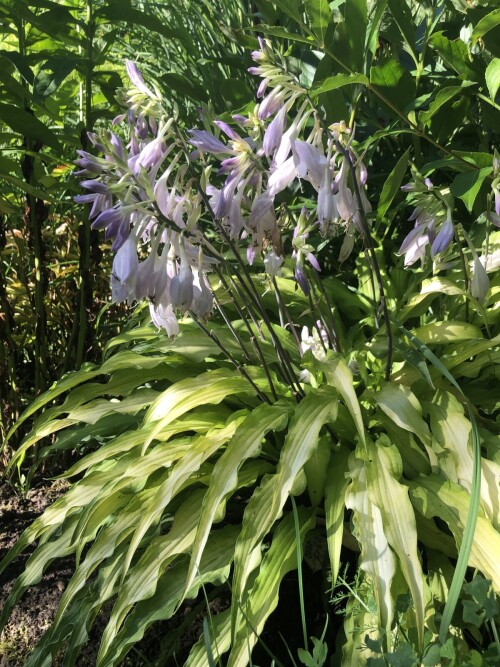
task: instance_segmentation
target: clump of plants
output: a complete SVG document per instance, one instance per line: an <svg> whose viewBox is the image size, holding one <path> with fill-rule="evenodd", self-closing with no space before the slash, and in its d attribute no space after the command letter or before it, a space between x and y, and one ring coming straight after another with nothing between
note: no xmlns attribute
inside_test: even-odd
<svg viewBox="0 0 500 667"><path fill-rule="evenodd" d="M78 166L93 229L103 229L114 253L110 282L113 301L139 303L141 323L108 343L104 361L68 375L32 404L19 423L44 408L10 464L21 466L28 449L46 437L37 459L76 448L81 455L65 474L72 488L31 525L2 563L4 569L29 543L39 542L3 609L3 623L20 596L56 558L75 555L75 573L64 593L55 619L26 664L47 665L63 648L67 665L76 664L93 622L105 606L113 606L100 646L98 666L118 665L153 622L172 618L183 603L211 587L230 586L231 605L208 619L185 664L246 666L279 600L280 585L292 570L302 582L303 555L315 540L325 545L323 566L347 603L335 646L308 634L301 586L296 595L302 610L303 646L297 656L305 665L321 665L332 655L339 665L434 664L494 664L498 649L499 536L498 343L500 161L488 134L489 117L482 104L496 108L498 58L489 49L486 35L494 29L495 12L466 16L474 22L468 44L444 8L424 7L413 15L396 4L347 2L342 14L323 3L306 2L303 15L293 3L279 2L286 28L262 27L262 33L288 40L289 49L260 37L250 72L260 78L256 103L216 118L205 108L200 128L185 131L158 90L128 61L130 86L120 92L123 112L106 131L89 135L95 152L79 151ZM470 138L457 120L448 133L445 112L459 94L470 100L460 113L481 111L483 151L470 150ZM340 573L348 548L358 549L355 587ZM172 654L178 637L171 631Z"/></svg>

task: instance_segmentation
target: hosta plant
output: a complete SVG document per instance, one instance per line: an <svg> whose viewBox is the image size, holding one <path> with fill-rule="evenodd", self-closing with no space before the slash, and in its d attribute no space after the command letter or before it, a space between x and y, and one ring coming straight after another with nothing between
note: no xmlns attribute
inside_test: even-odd
<svg viewBox="0 0 500 667"><path fill-rule="evenodd" d="M205 109L202 128L186 131L168 111L160 93L143 78L135 62L126 63L132 85L120 94L124 109L111 130L89 136L99 156L81 150L78 163L93 226L113 240L112 298L132 304L147 298L154 327L144 324L110 342L104 362L67 376L31 405L23 421L45 406L10 465L21 465L28 449L50 435L52 443L39 450L39 459L68 448L82 454L64 476L73 481L70 490L33 523L3 562L5 568L27 545L39 540L2 613L3 622L22 593L39 579L53 559L73 555L76 567L54 621L26 664L46 665L63 649L65 664L75 664L98 613L111 607L98 658L98 665L117 665L153 622L169 618L207 586L230 585L230 607L212 616L185 664L201 666L220 659L231 667L251 664L251 654L278 603L280 586L289 571L300 568L312 540L326 542L325 557L333 586L346 580L339 574L349 548L359 548L359 586L349 594L338 662L344 665L375 664L406 654L413 663L438 664L451 640L462 663L470 646L455 611L468 566L480 572L496 595L500 588L498 393L498 233L500 164L495 152L454 152L438 143L430 120L444 102L431 77L448 74L444 64L435 73L407 26L412 17L380 2L368 25L366 3L346 3L345 22L318 3L307 3L309 24L286 1L278 4L304 32L298 41L324 50L310 84L311 69L297 70L297 58L260 38L250 73L261 76L256 105L216 120ZM396 159L380 188L370 191L369 165L380 160L381 142L398 133L389 127L373 137L365 127L330 118L326 92L363 85L372 95L355 94L350 103L367 113L374 96L395 112L382 83L406 70L387 53L377 53L378 28L398 44L402 38L429 90L418 136L447 156L424 165L416 154L405 184L411 146ZM318 79L341 56L324 45L330 24L361 71ZM363 73L364 57L345 29L354 4L361 8L371 78ZM457 59L464 49L437 31L441 13L425 24L425 43ZM386 225L404 208L415 225L394 242L378 243ZM273 30L294 43L297 33ZM489 67L481 54L473 67ZM398 200L400 185L407 199Z"/></svg>

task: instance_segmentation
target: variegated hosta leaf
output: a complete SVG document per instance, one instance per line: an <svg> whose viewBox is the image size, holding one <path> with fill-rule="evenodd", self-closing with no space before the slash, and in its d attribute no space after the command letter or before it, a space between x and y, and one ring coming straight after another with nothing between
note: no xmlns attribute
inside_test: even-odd
<svg viewBox="0 0 500 667"><path fill-rule="evenodd" d="M142 639L148 627L156 621L170 618L174 614L182 598L189 562L187 558L178 561L165 571L158 581L155 596L139 601L126 619L123 626L106 651L100 651L97 662L97 667L113 667L122 664L123 658L133 645ZM219 583L225 581L228 577L233 556L238 526L229 525L219 530L212 531L203 554L198 574L193 587L187 596L195 599L201 586L207 583Z"/></svg>
<svg viewBox="0 0 500 667"><path fill-rule="evenodd" d="M138 562L130 570L118 596L102 638L100 651L105 654L118 632L127 614L133 605L154 595L159 579L176 555L187 552L191 548L196 532L197 524L199 520L204 492L203 488L190 493L188 497L175 513L173 524L169 532L165 535L153 538Z"/></svg>
<svg viewBox="0 0 500 667"><path fill-rule="evenodd" d="M239 425L247 417L239 416L222 429L217 429L193 439L188 451L176 464L168 477L158 490L149 505L145 507L142 519L136 529L123 565L123 577L125 577L135 552L148 529L159 519L171 500L181 489L184 483L189 480L192 484L196 482L196 475L201 465L223 445L231 439Z"/></svg>
<svg viewBox="0 0 500 667"><path fill-rule="evenodd" d="M326 533L331 571L332 589L335 586L339 570L343 533L345 498L346 491L349 481L346 475L348 464L349 451L343 448L341 451L332 455L327 470L324 501L326 518Z"/></svg>
<svg viewBox="0 0 500 667"><path fill-rule="evenodd" d="M391 584L396 571L396 559L387 539L381 512L371 499L368 489L368 476L365 462L352 453L349 459L349 474L352 480L347 490L346 497L346 506L353 511L354 532L361 549L360 568L368 574L373 582L379 617L379 625L385 630L387 639L390 640L390 629L394 613L394 602L391 593Z"/></svg>
<svg viewBox="0 0 500 667"><path fill-rule="evenodd" d="M244 602L240 600L235 602L242 605L242 611L227 664L227 667L247 667L250 661L250 654L258 639L270 614L277 607L279 589L282 579L288 572L297 567L297 540L303 541L307 533L315 527L315 514L314 510L298 507L297 512L299 535L297 533L293 513L288 514L281 522L274 533L272 542L270 547L263 557L256 579Z"/></svg>
<svg viewBox="0 0 500 667"><path fill-rule="evenodd" d="M245 605L247 580L251 572L258 566L261 556L262 540L274 523L281 515L285 503L291 493L295 481L303 471L304 466L315 450L318 442L319 432L324 423L335 417L337 401L337 392L333 388L325 387L316 390L312 390L297 407L281 452L276 474L266 476L251 498L245 511L240 535L236 546L233 582L233 606L232 633L236 631L239 604Z"/></svg>
<svg viewBox="0 0 500 667"><path fill-rule="evenodd" d="M387 416L397 424L401 428L411 432L421 439L424 444L430 445L430 435L429 428L422 416L422 407L413 392L403 385L387 382L382 387L375 395L375 399L379 406Z"/></svg>
<svg viewBox="0 0 500 667"><path fill-rule="evenodd" d="M231 639L231 609L228 609L210 618L209 626L210 634L210 648L216 664L223 654L229 650ZM207 649L204 636L201 636L197 643L192 647L187 661L184 667L207 667Z"/></svg>
<svg viewBox="0 0 500 667"><path fill-rule="evenodd" d="M402 462L397 448L389 442L387 436L383 435L374 443L368 440L367 482L370 499L380 509L385 534L390 545L398 556L401 569L411 592L413 600L420 646L423 646L425 605L424 594L424 577L417 549L417 531L413 506L410 501L407 487L399 482L402 474Z"/></svg>
<svg viewBox="0 0 500 667"><path fill-rule="evenodd" d="M144 451L157 435L176 419L191 410L201 405L216 404L233 394L243 393L255 395L255 391L246 379L233 370L218 369L201 374L195 378L188 378L176 383L163 392L151 406L145 417L145 425L154 422L153 430L148 434L144 444ZM266 386L268 381L264 379Z"/></svg>
<svg viewBox="0 0 500 667"><path fill-rule="evenodd" d="M225 451L215 464L208 489L203 504L202 513L197 528L196 537L191 555L191 560L186 587L186 591L190 588L196 575L202 553L210 532L218 506L233 492L237 485L239 468L246 459L257 456L261 450L263 438L267 432L283 430L287 423L289 414L293 406L287 402L279 402L272 405L264 404L253 411L250 417L242 423L228 444Z"/></svg>
<svg viewBox="0 0 500 667"><path fill-rule="evenodd" d="M458 547L461 543L470 499L468 492L461 486L436 474L421 478L408 482L411 499L417 510L427 518L437 516L447 523L449 528L453 534ZM500 593L500 560L497 556L500 552L500 534L493 526L488 518L484 515L484 511L480 509L477 520L469 561L469 565L480 570L486 578L491 579L496 593Z"/></svg>
<svg viewBox="0 0 500 667"><path fill-rule="evenodd" d="M328 384L336 388L342 397L352 417L360 439L363 444L365 443L365 431L363 419L359 402L354 387L352 374L343 357L330 352L325 362L316 361L314 365L324 373Z"/></svg>
<svg viewBox="0 0 500 667"><path fill-rule="evenodd" d="M473 469L473 460L469 444L472 427L470 422L464 415L464 408L450 392L438 391L433 400L427 407L430 418L434 447L438 456L439 470L446 478L463 486L468 492L471 488ZM500 527L498 472L494 473L494 463L482 459L481 489L481 504L486 514L496 528ZM488 482L484 474L488 474Z"/></svg>

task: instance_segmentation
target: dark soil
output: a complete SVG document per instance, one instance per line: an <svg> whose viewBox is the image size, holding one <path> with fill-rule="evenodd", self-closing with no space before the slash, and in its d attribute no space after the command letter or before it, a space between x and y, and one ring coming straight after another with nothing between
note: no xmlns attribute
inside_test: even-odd
<svg viewBox="0 0 500 667"><path fill-rule="evenodd" d="M14 609L4 630L0 636L0 667L21 667L54 618L61 596L73 573L74 558L56 560L44 575L40 583L28 590ZM123 667L175 667L183 664L193 644L198 640L203 628L203 613L206 609L205 600L201 598L184 604L174 618L169 621L156 623L123 661ZM0 479L0 561L15 543L25 529L55 500L68 488L59 481L54 484L42 483L29 491L26 499L19 495L11 485ZM90 634L90 639L78 659L78 667L95 667L101 636L107 620L104 614L97 618ZM21 574L33 548L18 556L0 577L0 609L2 608L17 578ZM210 608L212 613L218 613L229 605L229 592L213 591L211 595ZM164 641L166 634L177 626L180 630L180 639L176 655L168 657L170 652Z"/></svg>

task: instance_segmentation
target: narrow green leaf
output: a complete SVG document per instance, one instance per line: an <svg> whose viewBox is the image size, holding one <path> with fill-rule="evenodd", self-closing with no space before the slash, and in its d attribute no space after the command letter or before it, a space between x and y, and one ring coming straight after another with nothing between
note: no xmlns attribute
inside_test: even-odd
<svg viewBox="0 0 500 667"><path fill-rule="evenodd" d="M500 9L495 9L488 14L480 20L474 28L471 37L471 41L473 45L476 42L490 31L500 24Z"/></svg>
<svg viewBox="0 0 500 667"><path fill-rule="evenodd" d="M377 211L377 215L380 219L384 217L399 189L404 176L407 170L410 152L409 148L399 159L383 185L382 191L380 195Z"/></svg>
<svg viewBox="0 0 500 667"><path fill-rule="evenodd" d="M397 448L389 442L388 436L382 435L375 443L368 441L368 454L369 460L367 464L368 480L368 492L372 501L376 504L380 511L387 540L399 558L401 569L410 589L414 604L420 649L423 647L425 606L424 593L424 577L418 554L416 525L414 511L408 495L408 488L399 482L402 475L402 462Z"/></svg>
<svg viewBox="0 0 500 667"><path fill-rule="evenodd" d="M42 145L47 145L57 150L61 150L59 139L54 132L43 123L30 112L16 106L5 103L0 103L0 119L16 132L38 142Z"/></svg>
<svg viewBox="0 0 500 667"><path fill-rule="evenodd" d="M235 557L235 568L233 580L233 619L232 626L234 634L237 626L238 604L244 604L246 597L245 590L250 573L259 565L261 554L261 542L274 523L281 515L284 505L292 490L294 483L303 470L304 465L313 453L317 445L319 432L325 422L336 416L337 392L330 387L323 387L310 392L297 407L281 452L276 474L266 476L251 498L245 510L241 532L236 546Z"/></svg>
<svg viewBox="0 0 500 667"><path fill-rule="evenodd" d="M427 111L421 111L419 114L419 119L423 124L427 124L432 117L436 113L448 102L458 95L463 93L463 86L450 86L439 90L434 100L431 102Z"/></svg>
<svg viewBox="0 0 500 667"><path fill-rule="evenodd" d="M334 16L330 8L328 0L305 0L304 4L309 23L313 32L319 40L319 44L324 44L326 30Z"/></svg>
<svg viewBox="0 0 500 667"><path fill-rule="evenodd" d="M238 479L238 470L246 459L257 456L261 448L263 438L268 431L281 431L286 425L290 408L289 404L277 403L273 405L263 405L255 409L250 416L240 426L227 446L225 451L213 468L210 484L203 503L202 513L197 528L196 537L191 554L191 558L185 591L189 590L195 578L201 557L211 529L217 509L221 503L233 492L237 485Z"/></svg>

